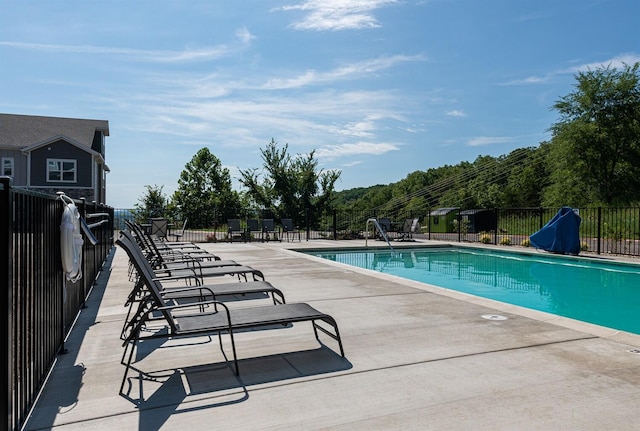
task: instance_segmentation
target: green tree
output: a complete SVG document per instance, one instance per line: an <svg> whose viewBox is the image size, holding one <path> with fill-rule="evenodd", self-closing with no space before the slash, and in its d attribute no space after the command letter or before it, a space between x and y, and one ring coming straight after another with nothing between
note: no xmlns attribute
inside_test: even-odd
<svg viewBox="0 0 640 431"><path fill-rule="evenodd" d="M239 193L232 190L232 184L229 170L222 167L220 160L205 147L199 150L185 166L178 180L178 187L172 198L172 203L182 218L188 218L190 227L199 228L204 228L213 226L226 220L226 210L238 208L240 201Z"/></svg>
<svg viewBox="0 0 640 431"><path fill-rule="evenodd" d="M165 217L165 213L167 206L167 199L162 191L164 186L153 185L155 186L145 185L145 192L142 197L139 198L137 203L134 206L134 213L135 221L139 223L147 223L150 218Z"/></svg>
<svg viewBox="0 0 640 431"><path fill-rule="evenodd" d="M585 199L592 199L605 204L627 204L640 199L640 76L638 72L640 62L631 66L627 65L621 70L609 67L577 73L575 91L559 99L553 107L560 113L560 120L552 126L553 137L550 158L553 185L545 196L547 202L557 199L576 200L553 203L576 205L584 204Z"/></svg>
<svg viewBox="0 0 640 431"><path fill-rule="evenodd" d="M510 154L518 153L520 155L516 164L512 165L506 175L508 176L507 183L504 189L504 205L508 207L539 207L542 203L542 192L549 182L549 172L546 155L549 145L548 143L543 143L537 148L526 148L516 150Z"/></svg>
<svg viewBox="0 0 640 431"><path fill-rule="evenodd" d="M241 176L240 182L247 190L247 194L255 204L263 208L268 209L278 216L291 218L297 223L302 222L306 209L311 209L310 214L314 214L329 207L334 190L335 182L339 179L341 172L334 170L325 171L318 168L318 162L313 151L304 156L300 155L293 157L288 153L288 144L279 149L274 138L261 152L263 163L263 168L261 172L257 169L240 170Z"/></svg>

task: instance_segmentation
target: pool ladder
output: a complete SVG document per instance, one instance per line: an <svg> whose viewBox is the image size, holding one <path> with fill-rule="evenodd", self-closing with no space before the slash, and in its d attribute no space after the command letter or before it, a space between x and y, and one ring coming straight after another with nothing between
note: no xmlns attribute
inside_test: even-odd
<svg viewBox="0 0 640 431"><path fill-rule="evenodd" d="M373 223L375 230L376 228L388 245L392 252L393 251L394 251L393 247L392 247L387 235L378 222L376 218L369 218L368 220L367 218L366 229L365 242L365 246L368 246L369 224L369 221Z"/></svg>

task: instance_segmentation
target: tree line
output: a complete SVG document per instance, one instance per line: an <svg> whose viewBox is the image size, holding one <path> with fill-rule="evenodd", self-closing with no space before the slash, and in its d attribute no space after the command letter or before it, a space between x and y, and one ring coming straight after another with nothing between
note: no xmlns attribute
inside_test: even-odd
<svg viewBox="0 0 640 431"><path fill-rule="evenodd" d="M240 170L242 191L233 190L230 174L218 158L205 147L198 151L180 174L177 189L171 197L164 196L163 186L149 185L135 207L137 217L142 220L157 216L183 220L188 218L190 226L206 228L224 222L234 209L268 211L275 218L283 217L292 218L297 223L314 223L309 218L329 209L423 211L430 208L447 207L471 208L589 206L631 206L640 204L640 62L620 68L604 67L577 73L573 91L557 100L552 108L559 113L558 121L550 127L551 139L533 147L517 149L500 157L480 156L473 161L413 172L397 183L352 189L336 192L335 185L341 171L319 169L314 150L306 155L289 155L287 144L280 146L273 138L261 152L263 164L261 169Z"/></svg>

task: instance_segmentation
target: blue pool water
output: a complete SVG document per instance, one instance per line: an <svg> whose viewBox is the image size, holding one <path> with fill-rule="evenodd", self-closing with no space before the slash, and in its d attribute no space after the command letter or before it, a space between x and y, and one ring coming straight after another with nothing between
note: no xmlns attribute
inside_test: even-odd
<svg viewBox="0 0 640 431"><path fill-rule="evenodd" d="M568 258L531 254L498 252L491 250L467 248L423 248L402 250L376 250L314 251L306 253L322 258L463 292L474 295L633 333L640 334L640 266L610 263L587 258Z"/></svg>

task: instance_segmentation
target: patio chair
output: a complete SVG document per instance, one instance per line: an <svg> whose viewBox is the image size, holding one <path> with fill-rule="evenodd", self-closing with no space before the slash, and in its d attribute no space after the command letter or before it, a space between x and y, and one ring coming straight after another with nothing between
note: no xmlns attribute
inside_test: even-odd
<svg viewBox="0 0 640 431"><path fill-rule="evenodd" d="M160 284L144 263L144 259L139 253L133 253L120 238L118 241L123 247L139 274L149 293L131 320L123 344L124 350L121 361L125 369L119 393L123 391L136 349L140 342L149 339L171 339L185 337L199 337L217 334L223 355L226 360L222 339L222 333L227 334L230 340L235 374L239 376L239 367L234 332L267 327L276 328L285 328L292 324L302 322L311 322L316 339L320 342L319 331L338 341L341 356L345 357L343 347L337 324L333 317L316 309L305 303L284 304L237 308L232 309L222 302L214 300L206 300L183 304L176 304L162 297Z"/></svg>
<svg viewBox="0 0 640 431"><path fill-rule="evenodd" d="M386 240L386 238L391 239L389 238L389 234L391 231L391 220L387 218L381 218L379 219L378 220L378 224L382 232L379 233L378 239L382 240Z"/></svg>
<svg viewBox="0 0 640 431"><path fill-rule="evenodd" d="M260 221L257 219L247 219L247 233L249 240L258 239L262 241L263 239L263 231L260 225Z"/></svg>
<svg viewBox="0 0 640 431"><path fill-rule="evenodd" d="M263 241L267 241L274 240L281 241L275 226L275 223L273 219L263 219L262 222Z"/></svg>
<svg viewBox="0 0 640 431"><path fill-rule="evenodd" d="M227 219L228 231L228 242L232 242L234 238L238 238L244 239L245 235L245 231L241 226L241 219Z"/></svg>
<svg viewBox="0 0 640 431"><path fill-rule="evenodd" d="M168 229L168 220L164 218L150 218L151 226L151 235L155 237L156 239L161 240L166 240L167 233Z"/></svg>
<svg viewBox="0 0 640 431"><path fill-rule="evenodd" d="M285 234L288 242L289 240L289 235L295 236L297 233L298 241L301 241L301 235L300 231L296 228L294 228L292 219L284 218L281 221L282 231L281 238L285 236Z"/></svg>
<svg viewBox="0 0 640 431"><path fill-rule="evenodd" d="M180 230L175 232L172 232L168 235L174 238L175 242L179 242L177 241L184 236L188 220L186 217L185 219Z"/></svg>
<svg viewBox="0 0 640 431"><path fill-rule="evenodd" d="M396 240L399 241L414 241L413 236L414 233L420 230L419 218L414 218L412 219L405 219L402 231L400 235Z"/></svg>

